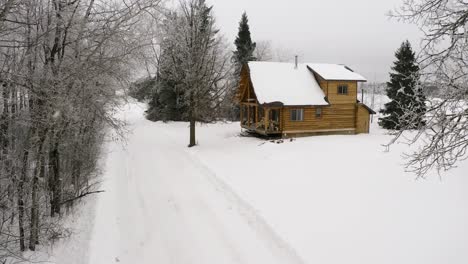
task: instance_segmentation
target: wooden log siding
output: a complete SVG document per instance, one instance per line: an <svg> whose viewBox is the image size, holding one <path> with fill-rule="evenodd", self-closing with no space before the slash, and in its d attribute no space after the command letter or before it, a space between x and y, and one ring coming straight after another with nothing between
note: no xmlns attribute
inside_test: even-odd
<svg viewBox="0 0 468 264"><path fill-rule="evenodd" d="M327 97L328 95L328 82L321 77L317 74L314 73L314 76L319 84L319 85L325 94Z"/></svg>
<svg viewBox="0 0 468 264"><path fill-rule="evenodd" d="M356 104L338 104L340 105L322 106L322 117L315 117L315 111L316 107L302 107L304 109L304 121L291 121L291 109L300 109L300 107L284 107L282 113L282 128L284 132L301 131L327 130L346 129L355 129L356 108Z"/></svg>
<svg viewBox="0 0 468 264"><path fill-rule="evenodd" d="M327 96L330 103L331 104L355 104L357 97L357 82L355 81L328 81L328 94ZM338 94L338 86L340 86L341 85L346 85L348 88L348 94Z"/></svg>
<svg viewBox="0 0 468 264"><path fill-rule="evenodd" d="M317 74L313 74L324 92L330 104L354 104L357 98L358 82L356 81L329 81L325 80ZM348 94L344 95L342 94L338 94L338 85L348 85Z"/></svg>
<svg viewBox="0 0 468 264"><path fill-rule="evenodd" d="M249 129L254 130L261 134L275 134L275 132L268 131L269 121L272 109L279 109L279 129L276 133L290 134L313 133L323 133L328 134L343 133L369 133L370 112L363 106L356 103L358 88L358 81L329 81L325 80L318 75L314 73L316 79L331 105L327 106L320 106L322 113L321 117L316 117L316 107L312 106L292 106L276 107L259 105L247 68L248 67L244 67L241 73L239 99L241 106L241 121L246 119L247 123L243 127ZM291 121L291 109L304 109L304 121ZM348 94L338 94L338 85L347 85L348 89ZM260 124L261 128L253 127ZM258 123L263 119L262 124Z"/></svg>
<svg viewBox="0 0 468 264"><path fill-rule="evenodd" d="M356 129L356 133L369 133L370 119L370 114L368 110L361 104L358 104L357 106Z"/></svg>

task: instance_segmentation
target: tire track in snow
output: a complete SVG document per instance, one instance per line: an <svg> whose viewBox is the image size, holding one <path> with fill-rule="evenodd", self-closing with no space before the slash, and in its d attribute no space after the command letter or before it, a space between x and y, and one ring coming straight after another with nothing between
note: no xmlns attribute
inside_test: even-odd
<svg viewBox="0 0 468 264"><path fill-rule="evenodd" d="M199 169L208 181L210 183L225 197L230 204L234 205L241 216L245 218L248 224L268 246L274 255L275 254L283 263L300 264L305 264L304 260L299 255L293 247L291 246L280 236L276 232L267 222L263 217L258 214L256 209L238 195L229 185L216 175L216 173L207 166L197 157L192 153L187 150L181 150L180 153L192 162L193 165ZM177 146L176 142L167 131L162 131L165 137L173 144Z"/></svg>
<svg viewBox="0 0 468 264"><path fill-rule="evenodd" d="M154 225L158 226L158 232L146 232L146 236L151 234L162 243L155 244L158 249L165 248L161 251L164 256L162 263L194 263L198 260L220 258L227 261L217 263L253 263L246 259L245 260L237 241L230 237L230 233L225 231L229 228L219 216L218 211L207 202L205 192L211 192L218 197L219 193L208 184L197 167L189 157L174 147L174 144L161 137L156 138L150 135L139 134L152 124L148 121L135 128L135 135L131 138L133 145L126 154L128 162L137 167L145 167L141 164L151 164L143 171L134 172L131 168L126 173L125 179L134 179L130 184L137 194L135 198L140 202L135 204L141 210L136 210L135 213L141 213L139 224L146 226L147 220L152 219ZM222 246L213 247L218 252L213 255L199 240L204 237L209 241L215 241ZM159 153L164 154L164 158L152 162L147 158ZM144 200L149 198L148 194L153 192L156 194L148 205ZM142 151L151 155L141 155L136 158L131 155L137 155ZM164 217L158 216L156 212L165 212ZM120 259L131 263L127 256ZM179 163L186 164L185 168L178 167ZM157 151L147 151L156 146ZM159 175L154 177L148 176L154 173ZM144 250L150 250L151 243ZM190 196L180 195L187 192ZM148 260L143 257L144 263ZM142 228L146 230L152 229Z"/></svg>

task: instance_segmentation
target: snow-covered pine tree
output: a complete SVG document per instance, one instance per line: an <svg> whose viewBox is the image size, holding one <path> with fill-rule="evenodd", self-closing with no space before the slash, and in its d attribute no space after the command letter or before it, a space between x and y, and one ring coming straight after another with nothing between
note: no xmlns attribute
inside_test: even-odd
<svg viewBox="0 0 468 264"><path fill-rule="evenodd" d="M379 119L379 123L383 128L396 130L405 129L416 129L421 127L425 124L423 116L425 112L425 97L422 91L419 81L419 67L416 61L415 54L409 42L408 40L402 43L400 48L396 51L395 55L397 59L392 68L393 72L390 75L390 80L387 84L386 94L392 100L385 105L385 108L380 111L386 116Z"/></svg>

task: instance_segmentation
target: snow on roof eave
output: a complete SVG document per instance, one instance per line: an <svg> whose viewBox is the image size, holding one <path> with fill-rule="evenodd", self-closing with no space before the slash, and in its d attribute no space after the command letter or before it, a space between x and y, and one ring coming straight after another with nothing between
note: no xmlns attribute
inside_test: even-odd
<svg viewBox="0 0 468 264"><path fill-rule="evenodd" d="M363 82L367 82L367 79L363 80L357 79L334 79L331 78L327 79L324 80L328 81L350 81Z"/></svg>
<svg viewBox="0 0 468 264"><path fill-rule="evenodd" d="M329 106L331 105L327 102L323 104L284 104L284 103L280 101L275 101L277 102L269 102L259 103L259 105L263 106L267 106L274 107L279 106L292 107L290 106L299 107L306 107L323 106ZM325 97L324 100L326 101Z"/></svg>
<svg viewBox="0 0 468 264"><path fill-rule="evenodd" d="M327 81L352 81L363 82L367 82L367 79L351 70L350 68L344 65L339 65L341 66L353 73L356 77L352 78L332 78L323 76L317 71L312 68L311 68L309 64L307 64L307 68L314 73L318 75L323 79Z"/></svg>
<svg viewBox="0 0 468 264"><path fill-rule="evenodd" d="M371 115L376 115L377 113L375 111L365 104L360 102L358 99L357 102L361 104L369 113Z"/></svg>

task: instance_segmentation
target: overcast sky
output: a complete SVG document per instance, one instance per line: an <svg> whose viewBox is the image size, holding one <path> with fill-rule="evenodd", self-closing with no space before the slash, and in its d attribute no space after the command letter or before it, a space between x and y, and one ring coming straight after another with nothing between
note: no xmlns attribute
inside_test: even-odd
<svg viewBox="0 0 468 264"><path fill-rule="evenodd" d="M420 34L416 26L402 23L387 17L388 11L400 6L403 0L260 0L207 0L213 5L219 28L231 43L237 34L239 20L243 11L247 12L253 40L258 41L270 40L274 47L300 54L300 61L305 62L336 63L345 64L364 76L370 81L386 81L394 58L394 52L400 46L401 42L408 39L416 49L419 45Z"/></svg>

